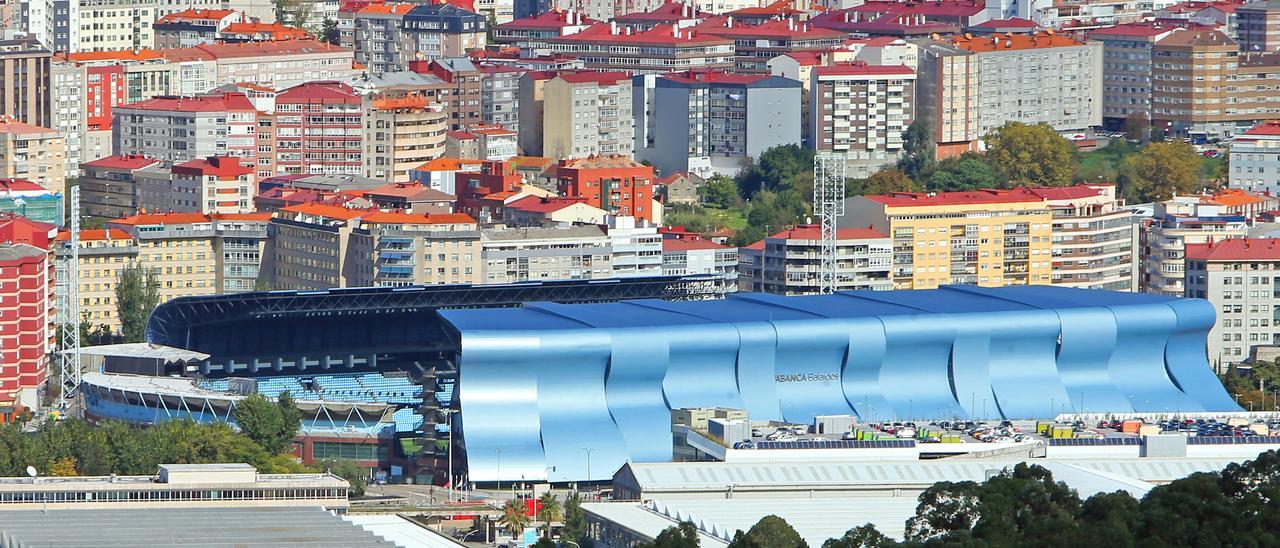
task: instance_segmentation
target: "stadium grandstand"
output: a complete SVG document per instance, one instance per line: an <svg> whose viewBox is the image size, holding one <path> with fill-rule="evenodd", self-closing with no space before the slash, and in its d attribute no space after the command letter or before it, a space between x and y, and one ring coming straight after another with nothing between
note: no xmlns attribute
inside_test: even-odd
<svg viewBox="0 0 1280 548"><path fill-rule="evenodd" d="M172 354L177 351L184 359L156 360L157 368L138 368L136 361L106 360L98 373L86 373L82 388L88 417L146 423L182 418L200 421L232 421L235 402L254 391L271 399L288 390L306 416L296 444L304 463L331 457L351 459L396 478L409 478L416 482L443 482L449 448L451 410L455 410L457 343L436 311L442 309L512 307L531 302L586 303L637 299L694 300L716 297L716 279L707 275L609 280L530 282L516 284L348 288L313 291L277 291L180 298L159 305L150 318L147 333L149 349L128 349L131 357L139 352Z"/></svg>

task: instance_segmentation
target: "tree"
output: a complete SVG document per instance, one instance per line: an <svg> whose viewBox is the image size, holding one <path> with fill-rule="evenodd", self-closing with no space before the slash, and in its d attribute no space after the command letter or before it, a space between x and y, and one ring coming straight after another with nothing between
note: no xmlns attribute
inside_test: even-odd
<svg viewBox="0 0 1280 548"><path fill-rule="evenodd" d="M847 530L844 535L837 539L828 539L821 548L876 548L894 546L893 540L881 533L873 525L867 524Z"/></svg>
<svg viewBox="0 0 1280 548"><path fill-rule="evenodd" d="M544 537L538 539L538 541L531 545L531 548L557 548L557 543L548 538Z"/></svg>
<svg viewBox="0 0 1280 548"><path fill-rule="evenodd" d="M338 27L338 21L327 17L323 22L320 37L321 40L331 44L338 45L340 41L340 31Z"/></svg>
<svg viewBox="0 0 1280 548"><path fill-rule="evenodd" d="M580 543L585 539L587 532L587 525L584 511L581 506L581 498L578 492L574 492L567 495L564 505L564 518L561 530L561 538L572 540Z"/></svg>
<svg viewBox="0 0 1280 548"><path fill-rule="evenodd" d="M326 459L319 464L322 469L345 480L350 484L348 492L350 497L359 497L365 495L369 477L368 469L351 460L345 459Z"/></svg>
<svg viewBox="0 0 1280 548"><path fill-rule="evenodd" d="M1143 142L1144 138L1150 127L1150 122L1146 114L1141 112L1133 112L1125 117L1124 126L1125 138L1134 141Z"/></svg>
<svg viewBox="0 0 1280 548"><path fill-rule="evenodd" d="M982 156L972 153L967 153L942 160L932 172L926 186L927 190L935 192L962 191L996 187L1000 177L994 167Z"/></svg>
<svg viewBox="0 0 1280 548"><path fill-rule="evenodd" d="M783 519L775 515L767 515L762 518L744 534L739 530L729 548L808 548L807 544L799 534Z"/></svg>
<svg viewBox="0 0 1280 548"><path fill-rule="evenodd" d="M676 526L670 527L664 530L658 535L653 543L640 544L637 548L700 548L700 542L697 529L693 523L685 521Z"/></svg>
<svg viewBox="0 0 1280 548"><path fill-rule="evenodd" d="M1125 159L1123 166L1132 195L1140 201L1161 201L1169 199L1176 193L1186 194L1195 192L1201 188L1200 174L1202 159L1189 143L1178 141L1149 144L1136 154Z"/></svg>
<svg viewBox="0 0 1280 548"><path fill-rule="evenodd" d="M702 188L702 200L708 206L725 209L735 206L739 200L739 196L737 184L733 179L720 175L715 175L706 181Z"/></svg>
<svg viewBox="0 0 1280 548"><path fill-rule="evenodd" d="M902 134L903 142L903 152L896 164L897 169L904 173L913 180L921 181L924 175L931 171L935 162L935 146L931 126L925 118L918 118L912 122Z"/></svg>
<svg viewBox="0 0 1280 548"><path fill-rule="evenodd" d="M151 313L159 303L159 283L155 272L136 264L131 264L122 269L115 288L116 306L124 342L134 343L145 341L146 325Z"/></svg>
<svg viewBox="0 0 1280 548"><path fill-rule="evenodd" d="M502 510L502 514L499 518L498 522L509 531L513 537L519 537L529 525L529 518L525 504L522 499L513 498L507 501Z"/></svg>
<svg viewBox="0 0 1280 548"><path fill-rule="evenodd" d="M49 474L53 476L78 476L76 459L73 457L64 457L53 462L49 470Z"/></svg>
<svg viewBox="0 0 1280 548"><path fill-rule="evenodd" d="M559 501L555 495L549 491L540 498L538 503L540 507L538 514L538 518L542 522L544 529L544 537L550 537L552 523L561 520L561 507Z"/></svg>
<svg viewBox="0 0 1280 548"><path fill-rule="evenodd" d="M738 187L743 197L753 198L758 191L765 190L779 192L789 189L795 190L805 195L810 195L812 191L814 151L794 144L772 147L762 152L758 160L748 164L740 173L737 179Z"/></svg>
<svg viewBox="0 0 1280 548"><path fill-rule="evenodd" d="M915 190L913 181L906 173L896 168L888 168L877 171L864 180L856 191L860 195L873 195L888 194L894 192L909 192Z"/></svg>
<svg viewBox="0 0 1280 548"><path fill-rule="evenodd" d="M962 536L967 537L979 518L981 485L971 482L940 482L927 489L920 495L916 515L907 521L905 538L909 541L925 542Z"/></svg>
<svg viewBox="0 0 1280 548"><path fill-rule="evenodd" d="M1069 184L1075 169L1075 147L1046 123L1031 125L1010 121L984 137L987 148L986 157L1007 182L1014 184L1024 184L1040 186L1060 186Z"/></svg>
<svg viewBox="0 0 1280 548"><path fill-rule="evenodd" d="M234 419L242 432L272 454L279 454L288 449L300 426L301 420L301 413L297 408L287 390L273 403L258 393L249 395L238 402L233 413Z"/></svg>

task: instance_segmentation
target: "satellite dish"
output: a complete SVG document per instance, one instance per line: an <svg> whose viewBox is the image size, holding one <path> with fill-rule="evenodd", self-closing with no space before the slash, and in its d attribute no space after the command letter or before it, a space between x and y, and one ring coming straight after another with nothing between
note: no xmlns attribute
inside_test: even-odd
<svg viewBox="0 0 1280 548"><path fill-rule="evenodd" d="M36 478L38 474L36 468L33 466L28 466L27 465L26 470L27 475L33 478Z"/></svg>

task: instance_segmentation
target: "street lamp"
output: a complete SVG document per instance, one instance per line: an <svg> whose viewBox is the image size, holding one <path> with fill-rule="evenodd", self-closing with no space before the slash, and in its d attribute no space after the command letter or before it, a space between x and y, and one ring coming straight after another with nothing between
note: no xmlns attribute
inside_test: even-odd
<svg viewBox="0 0 1280 548"><path fill-rule="evenodd" d="M499 491L498 496L500 497L501 485L501 473L500 469L502 448L496 448L495 451L497 459L496 464L496 491Z"/></svg>
<svg viewBox="0 0 1280 548"><path fill-rule="evenodd" d="M591 467L591 454L597 450L593 448L582 447L582 450L586 453L587 476L587 482L592 482Z"/></svg>

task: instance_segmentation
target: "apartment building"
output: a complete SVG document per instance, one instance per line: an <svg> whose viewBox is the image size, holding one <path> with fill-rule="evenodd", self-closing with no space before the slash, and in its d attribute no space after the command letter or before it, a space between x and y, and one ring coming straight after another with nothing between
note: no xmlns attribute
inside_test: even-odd
<svg viewBox="0 0 1280 548"><path fill-rule="evenodd" d="M156 273L162 302L182 296L215 294L253 290L257 281L270 213L237 214L167 213L155 214L142 213L108 222L108 237L112 230L123 232L135 242L138 264Z"/></svg>
<svg viewBox="0 0 1280 548"><path fill-rule="evenodd" d="M660 173L690 172L705 178L715 174L736 175L748 159L755 158L770 147L801 143L801 85L798 81L775 76L698 70L664 75L639 75L632 79L632 113L634 117L634 150L637 159L650 162Z"/></svg>
<svg viewBox="0 0 1280 548"><path fill-rule="evenodd" d="M580 158L602 155L632 156L634 146L634 119L632 113L632 90L630 78L625 72L566 71L558 74L545 83L542 116L542 147L537 154L557 158Z"/></svg>
<svg viewBox="0 0 1280 548"><path fill-rule="evenodd" d="M481 94L482 116L484 124L491 126L500 126L518 134L520 125L519 92L520 80L527 70L518 66L483 63L475 65L481 76Z"/></svg>
<svg viewBox="0 0 1280 548"><path fill-rule="evenodd" d="M426 162L442 156L445 151L445 137L447 126L446 114L440 105L430 103L426 98L418 95L409 95L404 97L365 99L366 105L364 109L363 170L365 176L400 183L410 182L409 171Z"/></svg>
<svg viewBox="0 0 1280 548"><path fill-rule="evenodd" d="M1208 242L1248 236L1248 221L1244 215L1229 212L1220 204L1211 202L1205 203L1202 196L1185 196L1154 204L1153 218L1142 220L1140 228L1141 266L1140 288L1142 292L1177 297L1183 296L1186 292L1186 252L1188 244L1203 244Z"/></svg>
<svg viewBox="0 0 1280 548"><path fill-rule="evenodd" d="M1046 199L1022 187L1009 190L986 190L933 193L896 193L885 195L857 196L845 200L846 215L839 222L844 227L868 227L892 238L893 256L892 275L893 289L931 289L946 284L973 284L984 286L1050 284L1052 269L1052 215Z"/></svg>
<svg viewBox="0 0 1280 548"><path fill-rule="evenodd" d="M738 250L738 281L740 290L786 295L818 294L822 288L819 273L821 262L821 234L818 225L801 225L771 235L760 241ZM842 228L837 230L837 291L862 290L885 291L893 289L894 283L891 273L894 256L893 243L887 235L868 228Z"/></svg>
<svg viewBox="0 0 1280 548"><path fill-rule="evenodd" d="M1123 198L1117 196L1117 187L1112 184L1078 184L1070 187L1026 188L1032 193L1045 199L1052 214L1052 284L1072 287L1121 291L1137 291L1139 278L1138 225L1135 215L1124 207Z"/></svg>
<svg viewBox="0 0 1280 548"><path fill-rule="evenodd" d="M884 165L895 162L902 152L902 134L913 120L915 73L907 66L873 66L861 61L814 67L810 72L810 128L811 144L816 151L845 155L848 160L847 177L865 178Z"/></svg>
<svg viewBox="0 0 1280 548"><path fill-rule="evenodd" d="M715 276L718 280L718 293L734 292L738 290L739 277L738 272L739 252L737 248L716 243L691 234L682 234L677 237L671 237L667 234L662 241L662 276L708 275Z"/></svg>
<svg viewBox="0 0 1280 548"><path fill-rule="evenodd" d="M138 243L129 233L119 229L90 229L81 231L79 255L79 289L81 300L81 312L87 322L95 327L104 326L110 331L118 332L120 328L119 314L116 301L115 288L121 277L123 269L138 262ZM68 232L61 232L56 239L64 246L69 239Z"/></svg>
<svg viewBox="0 0 1280 548"><path fill-rule="evenodd" d="M461 130L467 127L483 123L483 75L478 67L469 59L465 57L437 59L431 61L417 60L410 62L410 71L433 78L432 82L407 87L402 93L418 92L434 102L443 105L448 118L450 130Z"/></svg>
<svg viewBox="0 0 1280 548"><path fill-rule="evenodd" d="M244 14L233 10L219 10L189 9L159 17L151 27L155 37L153 46L158 50L191 47L201 44L214 42L221 30L232 24L245 22Z"/></svg>
<svg viewBox="0 0 1280 548"><path fill-rule="evenodd" d="M321 289L334 287L391 286L426 284L462 284L479 282L481 269L480 234L475 219L463 214L416 214L359 210L324 204L302 204L281 209L272 220L273 289Z"/></svg>
<svg viewBox="0 0 1280 548"><path fill-rule="evenodd" d="M549 48L551 40L576 33L599 22L588 18L573 9L563 9L556 7L538 14L520 18L494 26L494 43L513 46L525 49Z"/></svg>
<svg viewBox="0 0 1280 548"><path fill-rule="evenodd" d="M484 283L495 284L547 280L605 279L614 277L611 246L608 237L599 226L572 226L568 227L530 227L482 229L481 234L484 274Z"/></svg>
<svg viewBox="0 0 1280 548"><path fill-rule="evenodd" d="M28 37L9 39L0 36L0 115L5 115L25 123L43 127L51 127L52 119L50 100L51 94L51 52L35 39Z"/></svg>
<svg viewBox="0 0 1280 548"><path fill-rule="evenodd" d="M0 217L0 319L0 356L5 366L0 369L0 424L12 422L19 413L40 407L39 392L45 381L48 353L54 349L54 272L50 252L50 233L54 230L53 226L9 214Z"/></svg>
<svg viewBox="0 0 1280 548"><path fill-rule="evenodd" d="M139 203L142 210L163 211L166 207L172 211L211 214L226 214L249 213L254 211L253 197L256 193L256 179L253 164L243 162L241 158L230 156L212 156L207 158L174 164L169 170L170 177L167 181L151 179L159 184L144 184L139 186Z"/></svg>
<svg viewBox="0 0 1280 548"><path fill-rule="evenodd" d="M1228 88L1236 77L1239 61L1239 49L1237 43L1220 30L1189 30L1179 29L1160 40L1154 45L1153 84L1153 126L1166 129L1174 135L1202 134L1228 136L1235 131L1235 106L1230 104Z"/></svg>
<svg viewBox="0 0 1280 548"><path fill-rule="evenodd" d="M1217 371L1225 371L1230 365L1244 362L1254 357L1254 347L1280 345L1280 320L1276 316L1280 291L1280 240L1273 238L1234 238L1186 245L1185 297L1206 298L1218 312L1217 319L1208 336L1208 358Z"/></svg>
<svg viewBox="0 0 1280 548"><path fill-rule="evenodd" d="M611 259L615 277L620 278L662 276L663 260L663 237L654 223L627 216L609 215L603 227L610 243L613 254Z"/></svg>
<svg viewBox="0 0 1280 548"><path fill-rule="evenodd" d="M56 225L62 225L65 217L63 194L55 193L33 182L23 179L0 179L0 213L16 213L34 221Z"/></svg>
<svg viewBox="0 0 1280 548"><path fill-rule="evenodd" d="M405 70L408 62L412 57L412 51L408 49L403 31L404 16L416 5L412 3L386 2L347 2L338 11L339 26L349 26L350 32L341 32L339 44L354 51L356 61L366 66L371 73L378 73Z"/></svg>
<svg viewBox="0 0 1280 548"><path fill-rule="evenodd" d="M65 142L65 161L64 172L69 177L76 177L79 173L79 163L83 160L82 155L87 129L85 124L86 116L84 101L87 89L86 81L88 77L87 68L78 64L55 58L51 65L51 107L50 128L62 135Z"/></svg>
<svg viewBox="0 0 1280 548"><path fill-rule="evenodd" d="M117 155L139 155L160 160L169 165L214 156L236 156L253 164L258 155L257 130L259 114L250 100L242 93L224 92L190 97L167 95L115 107L113 111L112 146Z"/></svg>
<svg viewBox="0 0 1280 548"><path fill-rule="evenodd" d="M1089 41L1101 43L1102 59L1102 114L1104 126L1116 130L1123 130L1126 118L1132 115L1139 115L1150 121L1152 115L1153 57L1155 43L1168 36L1176 28L1157 22L1123 24L1094 30L1088 34Z"/></svg>
<svg viewBox="0 0 1280 548"><path fill-rule="evenodd" d="M661 223L661 210L653 198L653 168L632 160L629 156L611 155L571 160L561 160L557 167L558 186L562 196L587 198L587 204L605 210L614 215L634 217L648 222Z"/></svg>
<svg viewBox="0 0 1280 548"><path fill-rule="evenodd" d="M1275 196L1280 196L1280 121L1268 121L1255 126L1233 140L1229 150L1229 187L1257 193L1265 193Z"/></svg>
<svg viewBox="0 0 1280 548"><path fill-rule="evenodd" d="M433 4L424 3L416 5L403 15L403 34L410 50L426 59L434 59L466 56L469 49L481 49L485 47L488 24L484 16L446 3Z"/></svg>
<svg viewBox="0 0 1280 548"><path fill-rule="evenodd" d="M734 41L736 73L769 73L768 60L783 54L797 52L820 52L829 51L841 45L850 35L838 30L816 27L807 22L799 21L794 17L771 19L755 25L737 24L732 16L709 17L689 31L728 38Z"/></svg>
<svg viewBox="0 0 1280 548"><path fill-rule="evenodd" d="M319 81L298 85L279 93L276 98L275 111L272 115L276 174L294 174L307 173L359 175L363 172L363 138L362 99L349 85L333 81Z"/></svg>
<svg viewBox="0 0 1280 548"><path fill-rule="evenodd" d="M607 223L608 212L586 204L586 198L544 197L530 195L504 204L501 218L504 224L511 226L548 226L562 224L580 224L603 225Z"/></svg>
<svg viewBox="0 0 1280 548"><path fill-rule="evenodd" d="M38 184L45 189L54 193L63 194L65 190L65 139L62 134L54 130L22 122L8 116L0 115L0 179L24 179Z"/></svg>
<svg viewBox="0 0 1280 548"><path fill-rule="evenodd" d="M1046 123L1062 132L1083 130L1102 123L1102 57L1100 44L1085 44L1049 30L1034 34L996 34L980 37L954 36L943 41L930 40L917 43L921 46L917 101L917 117L927 119L937 134L938 154L943 157L975 149L976 140L1009 121L1017 121L1029 124Z"/></svg>
<svg viewBox="0 0 1280 548"><path fill-rule="evenodd" d="M1280 2L1273 0L1257 0L1236 6L1234 11L1237 24L1236 38L1240 44L1241 51L1250 52L1273 52L1280 51Z"/></svg>
<svg viewBox="0 0 1280 548"><path fill-rule="evenodd" d="M587 69L606 71L628 71L634 74L658 74L702 68L728 70L736 65L734 40L671 25L657 25L648 30L634 31L629 28L621 28L614 22L592 25L578 32L551 40L551 51L581 60Z"/></svg>
<svg viewBox="0 0 1280 548"><path fill-rule="evenodd" d="M111 125L111 109L122 104L137 102L161 95L191 95L204 94L214 87L212 62L200 60L175 64L166 59L160 51L148 49L108 52L70 53L57 59L85 67L87 72L85 106L89 118L86 122L93 129L109 129Z"/></svg>
<svg viewBox="0 0 1280 548"><path fill-rule="evenodd" d="M104 220L123 218L133 215L140 210L139 173L144 170L154 171L162 166L161 161L140 155L119 155L102 158L81 164L82 173L79 182L81 197L81 215Z"/></svg>
<svg viewBox="0 0 1280 548"><path fill-rule="evenodd" d="M180 78L211 82L208 88L195 91L200 93L212 88L229 84L252 83L281 89L310 82L352 79L360 73L354 67L354 52L350 49L307 38L281 41L245 42L226 42L206 44L162 52L165 59L179 66L184 73Z"/></svg>

